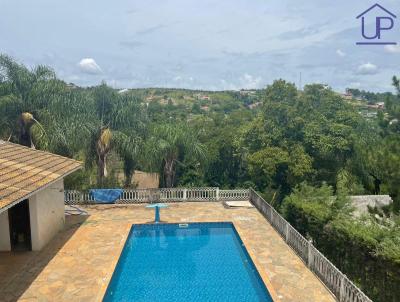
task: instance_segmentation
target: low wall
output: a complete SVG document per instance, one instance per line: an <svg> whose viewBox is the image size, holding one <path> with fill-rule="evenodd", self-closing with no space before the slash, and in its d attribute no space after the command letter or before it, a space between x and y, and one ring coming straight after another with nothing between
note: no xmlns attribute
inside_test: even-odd
<svg viewBox="0 0 400 302"><path fill-rule="evenodd" d="M201 201L244 201L249 200L249 189L224 190L214 187L207 187L205 188L172 188L150 189L140 189L124 190L120 198L115 202L120 204L139 203L145 203L157 201L166 202L183 202L188 201L192 202ZM95 201L89 193L70 190L66 190L64 195L66 204L80 204L95 203Z"/></svg>

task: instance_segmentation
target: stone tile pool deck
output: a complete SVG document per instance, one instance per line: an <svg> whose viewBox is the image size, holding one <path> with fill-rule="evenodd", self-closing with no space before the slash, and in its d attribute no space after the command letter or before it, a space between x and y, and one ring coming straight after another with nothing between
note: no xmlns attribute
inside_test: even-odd
<svg viewBox="0 0 400 302"><path fill-rule="evenodd" d="M88 212L89 216L66 216L66 228L40 252L15 253L0 253L0 301L101 301L113 272L132 224L148 223L154 219L154 210L145 208L144 204L138 205L104 205L79 207ZM287 302L336 301L331 294L264 218L255 208L242 208L228 209L218 202L190 202L185 203L170 203L169 208L160 210L162 222L172 223L228 221L233 222L270 291L272 291L277 301Z"/></svg>

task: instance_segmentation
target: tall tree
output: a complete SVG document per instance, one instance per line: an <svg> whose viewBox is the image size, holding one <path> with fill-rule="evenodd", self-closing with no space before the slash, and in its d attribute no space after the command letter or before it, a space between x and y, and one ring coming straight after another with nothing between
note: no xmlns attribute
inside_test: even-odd
<svg viewBox="0 0 400 302"><path fill-rule="evenodd" d="M30 70L23 65L18 63L9 56L0 54L0 81L3 83L0 98L0 112L5 112L9 114L4 115L5 120L2 124L7 127L2 130L3 135L8 135L9 139L13 140L21 144L31 147L33 146L32 137L33 132L40 133L37 139L43 137L44 133L44 129L33 115L39 111L44 107L45 103L44 99L49 93L59 89L59 85L53 85L57 82L53 70L45 66L40 65ZM35 127L40 129L34 129Z"/></svg>
<svg viewBox="0 0 400 302"><path fill-rule="evenodd" d="M128 186L131 182L133 172L136 167L137 163L138 144L142 141L140 137L144 135L144 129L146 121L146 116L143 111L143 107L136 98L128 94L119 94L113 89L109 87L103 82L101 85L96 87L93 92L93 100L95 115L91 117L91 133L86 154L86 163L89 168L94 161L96 163L98 172L98 185L103 187L105 178L107 177L107 157L112 150L119 154L124 163L125 184Z"/></svg>
<svg viewBox="0 0 400 302"><path fill-rule="evenodd" d="M150 168L155 171L160 172L162 182L165 187L173 187L176 182L176 173L177 165L181 163L185 157L198 161L205 159L205 153L204 146L200 143L196 134L189 128L187 124L177 124L168 123L164 124L154 125L150 137L146 143L144 158L146 159Z"/></svg>

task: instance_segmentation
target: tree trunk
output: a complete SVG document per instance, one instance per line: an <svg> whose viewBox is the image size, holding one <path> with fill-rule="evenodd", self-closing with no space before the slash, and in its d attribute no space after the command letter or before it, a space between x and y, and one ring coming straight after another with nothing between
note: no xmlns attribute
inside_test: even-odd
<svg viewBox="0 0 400 302"><path fill-rule="evenodd" d="M374 195L379 195L380 193L380 187L382 182L381 179L380 179L375 175L373 173L369 173L374 179Z"/></svg>
<svg viewBox="0 0 400 302"><path fill-rule="evenodd" d="M104 179L107 175L106 158L106 154L102 154L98 156L98 185L102 186L104 182Z"/></svg>
<svg viewBox="0 0 400 302"><path fill-rule="evenodd" d="M123 159L124 163L123 167L125 179L124 185L127 189L128 188L132 186L132 178L135 170L136 164L136 162L130 157L124 157Z"/></svg>
<svg viewBox="0 0 400 302"><path fill-rule="evenodd" d="M19 139L18 137L19 142L18 143L22 145L26 146L30 148L32 147L32 142L30 133L29 129L24 123L21 119L19 122Z"/></svg>
<svg viewBox="0 0 400 302"><path fill-rule="evenodd" d="M124 183L125 188L129 188L133 185L132 184L133 170L132 172L126 173L125 174L125 185Z"/></svg>
<svg viewBox="0 0 400 302"><path fill-rule="evenodd" d="M174 159L167 159L164 166L164 172L165 186L168 188L170 188L174 186L175 176L175 163Z"/></svg>

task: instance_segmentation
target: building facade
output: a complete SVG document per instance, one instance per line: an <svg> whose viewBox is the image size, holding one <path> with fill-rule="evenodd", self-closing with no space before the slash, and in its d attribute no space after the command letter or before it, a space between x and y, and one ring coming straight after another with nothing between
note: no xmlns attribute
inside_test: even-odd
<svg viewBox="0 0 400 302"><path fill-rule="evenodd" d="M81 163L71 159L7 142L0 141L0 251L20 251L30 250L37 251L42 249L64 226L65 219L64 208L64 177L81 168Z"/></svg>

